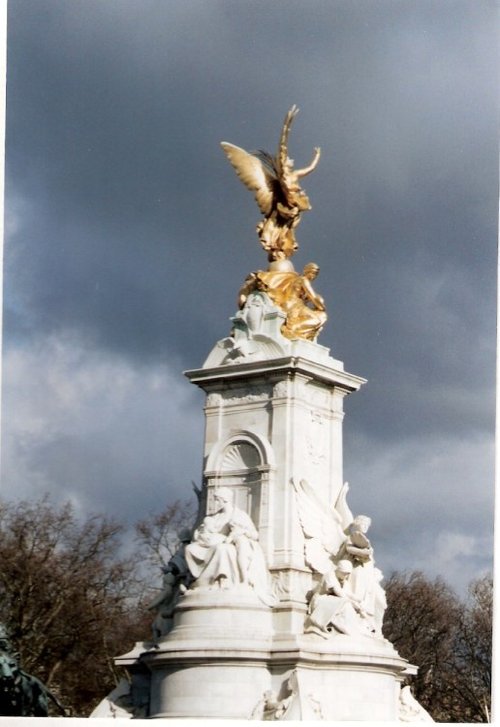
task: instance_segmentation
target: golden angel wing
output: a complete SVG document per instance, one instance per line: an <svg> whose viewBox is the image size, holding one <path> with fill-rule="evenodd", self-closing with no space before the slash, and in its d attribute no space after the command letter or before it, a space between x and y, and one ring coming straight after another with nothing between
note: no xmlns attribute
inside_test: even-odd
<svg viewBox="0 0 500 727"><path fill-rule="evenodd" d="M257 203L261 212L266 215L270 213L272 209L273 197L273 177L270 172L259 158L241 148L226 142L221 142L221 145L227 157L241 180L250 190L254 192Z"/></svg>

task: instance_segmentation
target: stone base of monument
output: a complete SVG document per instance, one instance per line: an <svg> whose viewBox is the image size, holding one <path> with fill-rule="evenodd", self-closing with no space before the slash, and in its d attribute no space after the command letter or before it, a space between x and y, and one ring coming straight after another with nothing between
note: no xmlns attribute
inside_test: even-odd
<svg viewBox="0 0 500 727"><path fill-rule="evenodd" d="M400 657L390 643L381 638L347 636L338 634L328 639L309 634L297 636L291 640L273 643L270 667L274 689L282 699L289 699L289 706L280 719L350 721L398 721L400 688L404 676L417 670Z"/></svg>
<svg viewBox="0 0 500 727"><path fill-rule="evenodd" d="M152 718L206 718L362 721L398 721L400 686L403 676L409 672L408 662L400 657L389 642L381 638L336 635L327 639L315 634L290 635L286 638L273 637L271 609L260 601L252 591L243 589L239 593L198 589L187 593L176 608L173 631L147 650L138 650L116 661L127 667L134 683L134 672L144 681L144 668L150 675L148 716Z"/></svg>
<svg viewBox="0 0 500 727"><path fill-rule="evenodd" d="M188 718L248 718L262 695L270 685L268 666L272 642L272 613L270 608L262 602L250 588L242 586L229 592L218 588L189 590L176 607L173 630L159 642L156 648L142 655L142 660L151 671L150 706L150 717Z"/></svg>
<svg viewBox="0 0 500 727"><path fill-rule="evenodd" d="M244 335L242 315L257 316L259 305L234 318L235 335L218 343L201 369L187 372L189 379L207 392L203 499L199 499L201 523L182 552L195 582L176 602L168 602L173 610L173 629L156 643L137 645L133 652L114 660L131 674L130 711L133 717L207 719L373 721L421 720L422 710L408 695L409 706L402 711L401 686L406 675L415 672L388 641L369 632L381 626L384 599L366 530L353 533L354 518L346 503L347 485L343 483L342 463L343 398L361 387L365 380L346 372L342 363L329 357L328 350L310 341L285 339L279 332L275 308L259 293L254 293L263 305L262 327ZM337 606L343 605L344 588L332 566L347 557L353 562L348 546L363 556L349 570L357 569L353 588L374 613L362 623L351 608L337 619ZM234 529L248 546L257 542L251 531L258 531L258 545L246 551L261 554L263 567L245 571L246 579L254 584L254 589L240 583L243 571L230 577L217 563L237 558L224 539ZM310 612L313 593L321 599L332 595L331 606L312 619ZM221 537L210 550L203 539L204 531ZM317 633L303 633L305 628L318 628ZM222 553L217 552L217 542L225 543Z"/></svg>

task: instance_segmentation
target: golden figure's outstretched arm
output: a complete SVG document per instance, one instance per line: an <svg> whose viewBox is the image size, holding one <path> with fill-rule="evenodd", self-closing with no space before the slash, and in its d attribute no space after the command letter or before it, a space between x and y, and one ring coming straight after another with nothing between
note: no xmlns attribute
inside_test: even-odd
<svg viewBox="0 0 500 727"><path fill-rule="evenodd" d="M276 160L276 166L278 173L280 184L288 203L292 207L297 206L301 211L310 209L310 205L308 197L300 187L299 182L299 178L305 176L314 170L320 158L320 150L317 146L312 160L308 166L300 170L295 171L293 168L293 161L288 155L288 139L290 127L293 120L297 114L299 109L294 105L288 112L285 118L281 135L279 148Z"/></svg>
<svg viewBox="0 0 500 727"><path fill-rule="evenodd" d="M295 172L298 179L312 172L316 167L319 160L321 151L319 147L314 147L314 155L312 160L310 164L306 167L302 169Z"/></svg>

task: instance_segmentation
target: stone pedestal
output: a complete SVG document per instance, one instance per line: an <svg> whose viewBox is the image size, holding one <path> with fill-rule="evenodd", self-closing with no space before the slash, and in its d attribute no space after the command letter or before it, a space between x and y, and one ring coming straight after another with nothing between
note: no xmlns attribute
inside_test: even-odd
<svg viewBox="0 0 500 727"><path fill-rule="evenodd" d="M188 592L181 601L176 611L173 630L152 649L141 658L151 671L151 687L150 716L155 717L183 718L246 718L250 716L257 702L270 684L268 665L272 641L272 610L260 602L251 590L243 588L237 593L214 590Z"/></svg>
<svg viewBox="0 0 500 727"><path fill-rule="evenodd" d="M178 606L173 630L154 647L142 653L140 661L150 671L150 693L149 716L155 718L200 718L264 719L264 694L274 692L278 700L287 701L282 717L288 720L397 720L400 683L409 666L386 640L339 635L328 640L316 635L279 636L272 630L272 610L259 602L251 592L227 593L214 591L188 592Z"/></svg>
<svg viewBox="0 0 500 727"><path fill-rule="evenodd" d="M271 661L272 683L278 693L287 682L296 690L285 719L348 721L398 721L400 684L405 675L414 672L414 668L398 655L390 643L383 639L357 638L340 634L328 640L313 635L302 635L287 643L278 639L274 641Z"/></svg>

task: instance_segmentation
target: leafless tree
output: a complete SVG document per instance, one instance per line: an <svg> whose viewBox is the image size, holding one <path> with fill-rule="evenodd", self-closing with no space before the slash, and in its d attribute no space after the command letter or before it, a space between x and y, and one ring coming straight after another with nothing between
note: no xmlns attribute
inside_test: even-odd
<svg viewBox="0 0 500 727"><path fill-rule="evenodd" d="M493 582L491 577L486 576L471 583L469 587L469 599L462 612L458 625L458 632L454 648L455 662L455 677L453 681L455 701L460 706L460 710L467 722L479 722L490 721L491 699L493 603Z"/></svg>
<svg viewBox="0 0 500 727"><path fill-rule="evenodd" d="M136 530L138 541L144 557L152 567L160 571L162 566L166 565L179 546L179 533L183 529L192 527L196 511L194 503L178 500L167 506L161 511L150 515L136 524Z"/></svg>
<svg viewBox="0 0 500 727"><path fill-rule="evenodd" d="M419 667L418 675L411 679L412 692L437 722L489 722L491 674L492 580L488 577L472 584L470 602L464 602L440 577L432 580L420 572L392 574L385 585L388 603L384 625L384 634L394 645L400 654Z"/></svg>
<svg viewBox="0 0 500 727"><path fill-rule="evenodd" d="M130 559L122 559L118 556L122 526L101 516L93 516L80 523L69 503L54 508L46 497L38 502L0 503L0 619L8 630L23 669L41 679L75 715L86 716L100 699L115 686L117 675L113 661L114 656L132 646L144 629L142 612L138 608L139 591L135 576L136 564Z"/></svg>

